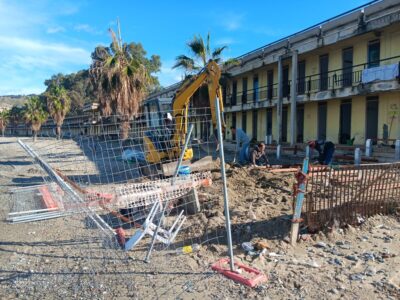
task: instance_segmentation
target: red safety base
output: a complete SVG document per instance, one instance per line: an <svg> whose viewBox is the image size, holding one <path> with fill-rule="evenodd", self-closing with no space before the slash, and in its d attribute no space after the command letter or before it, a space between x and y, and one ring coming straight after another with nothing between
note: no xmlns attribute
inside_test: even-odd
<svg viewBox="0 0 400 300"><path fill-rule="evenodd" d="M230 258L223 258L212 265L212 270L216 271L233 280L240 283L250 287L254 287L261 283L267 281L268 277L259 270L252 268L241 263L235 262L234 264L236 268L241 270L241 273L236 272L230 270Z"/></svg>
<svg viewBox="0 0 400 300"><path fill-rule="evenodd" d="M55 209L59 208L58 202L53 198L47 186L42 186L38 188L42 196L42 202L45 207L49 209Z"/></svg>

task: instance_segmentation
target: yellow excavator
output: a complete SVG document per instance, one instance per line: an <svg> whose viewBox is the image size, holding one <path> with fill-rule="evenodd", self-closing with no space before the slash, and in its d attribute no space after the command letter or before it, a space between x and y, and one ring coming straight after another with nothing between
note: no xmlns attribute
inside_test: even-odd
<svg viewBox="0 0 400 300"><path fill-rule="evenodd" d="M164 147L165 143L161 143L152 137L150 132L145 134L144 139L145 148L146 152L145 156L147 163L157 163L170 162L178 159L185 141L188 129L188 115L190 102L193 95L202 85L207 84L208 88L209 102L213 127L215 130L217 123L217 119L215 105L215 99L218 97L222 115L223 109L222 96L221 87L219 83L221 75L221 69L215 61L210 60L206 66L195 76L185 81L177 92L172 103L172 115L175 122L171 138L169 147ZM190 161L193 157L193 149L189 146L184 153L184 161ZM222 124L224 128L226 124ZM221 115L222 122L224 121Z"/></svg>

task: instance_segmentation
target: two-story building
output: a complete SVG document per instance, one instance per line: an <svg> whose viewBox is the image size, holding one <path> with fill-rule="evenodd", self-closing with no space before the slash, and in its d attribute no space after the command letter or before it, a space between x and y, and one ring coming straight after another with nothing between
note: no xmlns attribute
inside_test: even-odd
<svg viewBox="0 0 400 300"><path fill-rule="evenodd" d="M240 64L227 69L232 76L225 88L225 109L227 126L241 127L250 135L263 142L268 135L277 142L295 144L314 139L324 139L343 144L362 144L367 139L392 141L400 138L400 94L399 73L400 51L400 2L396 0L373 1L373 2L337 16L238 57ZM232 138L229 128L226 137Z"/></svg>

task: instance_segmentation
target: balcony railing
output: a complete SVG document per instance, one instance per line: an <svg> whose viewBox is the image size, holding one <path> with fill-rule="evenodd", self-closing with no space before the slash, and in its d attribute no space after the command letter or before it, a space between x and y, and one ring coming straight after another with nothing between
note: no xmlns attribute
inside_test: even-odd
<svg viewBox="0 0 400 300"><path fill-rule="evenodd" d="M368 63L364 63L347 68L332 70L326 73L313 75L297 79L297 83L296 86L298 95L305 95L309 96L312 94L323 91L330 91L343 88L356 86L362 83L362 75L364 70L368 68ZM231 106L255 103L270 100L270 101L277 98L278 84L274 83L273 85L262 86L257 89L250 90L234 95L227 95L226 100L226 105ZM396 56L385 59L379 60L379 65L384 65L390 63L400 63L400 56ZM283 82L282 92L283 98L289 98L291 81Z"/></svg>

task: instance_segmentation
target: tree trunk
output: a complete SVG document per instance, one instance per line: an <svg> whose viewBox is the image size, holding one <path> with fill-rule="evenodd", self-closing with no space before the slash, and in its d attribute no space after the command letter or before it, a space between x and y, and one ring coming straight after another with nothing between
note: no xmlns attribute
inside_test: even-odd
<svg viewBox="0 0 400 300"><path fill-rule="evenodd" d="M6 136L5 135L5 128L2 128L2 137Z"/></svg>
<svg viewBox="0 0 400 300"><path fill-rule="evenodd" d="M33 141L36 142L37 138L37 131L33 131Z"/></svg>
<svg viewBox="0 0 400 300"><path fill-rule="evenodd" d="M129 132L130 128L129 119L128 120L124 119L121 123L120 133L120 137L122 140L126 140L129 136Z"/></svg>
<svg viewBox="0 0 400 300"><path fill-rule="evenodd" d="M56 135L58 141L61 137L61 127L62 126L58 125L56 127Z"/></svg>

